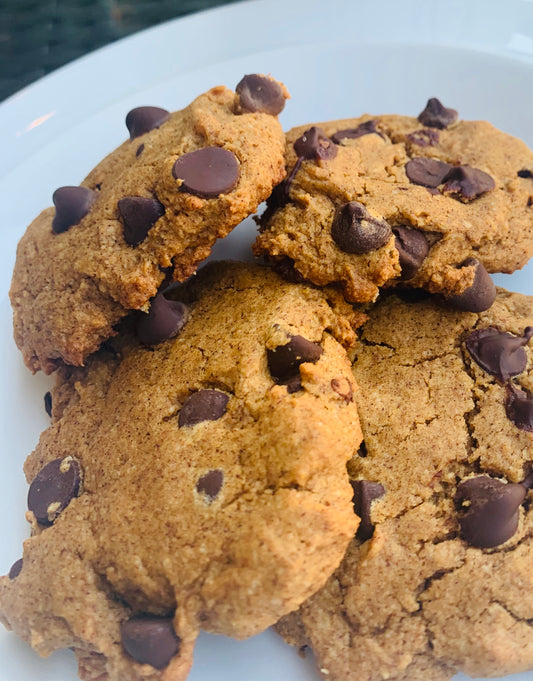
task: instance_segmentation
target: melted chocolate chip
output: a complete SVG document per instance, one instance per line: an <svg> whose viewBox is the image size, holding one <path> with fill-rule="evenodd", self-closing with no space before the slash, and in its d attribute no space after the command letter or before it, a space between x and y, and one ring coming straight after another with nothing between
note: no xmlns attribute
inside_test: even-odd
<svg viewBox="0 0 533 681"><path fill-rule="evenodd" d="M10 580L14 580L17 576L18 577L22 570L23 564L23 560L24 559L20 558L12 565L9 571L8 576Z"/></svg>
<svg viewBox="0 0 533 681"><path fill-rule="evenodd" d="M470 201L495 188L495 183L492 177L486 173L476 168L473 168L467 165L453 167L445 179L446 183L442 189L443 193L455 196L463 201Z"/></svg>
<svg viewBox="0 0 533 681"><path fill-rule="evenodd" d="M392 233L391 226L384 220L371 216L364 205L355 201L350 201L342 206L336 211L331 228L331 236L341 251L352 254L363 254L380 248L390 240Z"/></svg>
<svg viewBox="0 0 533 681"><path fill-rule="evenodd" d="M199 478L196 487L197 492L206 496L209 503L213 501L218 495L222 488L224 477L223 470L215 469L209 471Z"/></svg>
<svg viewBox="0 0 533 681"><path fill-rule="evenodd" d="M505 405L506 415L517 428L529 432L533 432L533 397L529 392L516 388L513 384L508 384Z"/></svg>
<svg viewBox="0 0 533 681"><path fill-rule="evenodd" d="M166 212L164 207L156 198L150 198L131 196L122 198L118 202L118 209L121 215L124 226L123 232L126 243L132 246L136 246L147 238L148 232L158 220Z"/></svg>
<svg viewBox="0 0 533 681"><path fill-rule="evenodd" d="M297 392L302 389L301 376L298 374L288 379L286 383L284 383L286 386L287 392L290 394Z"/></svg>
<svg viewBox="0 0 533 681"><path fill-rule="evenodd" d="M460 512L459 519L462 537L469 545L481 548L491 548L502 544L514 535L518 526L519 510L526 494L526 489L522 484L507 483L485 476L479 476L467 480L459 484L455 497L455 501Z"/></svg>
<svg viewBox="0 0 533 681"><path fill-rule="evenodd" d="M206 147L185 154L178 158L174 164L172 173L175 179L179 179L183 181L180 187L180 191L187 192L203 198L214 198L222 194L231 192L237 186L240 176L240 170L239 163L234 153L221 147Z"/></svg>
<svg viewBox="0 0 533 681"><path fill-rule="evenodd" d="M320 128L313 126L294 142L294 149L297 155L305 160L312 160L316 161L333 159L337 154L337 148L330 138L328 138Z"/></svg>
<svg viewBox="0 0 533 681"><path fill-rule="evenodd" d="M285 97L281 85L276 81L263 75L255 74L250 74L243 77L236 87L236 92L239 96L240 103L240 107L243 112L260 112L272 115L278 115L283 109L285 105Z"/></svg>
<svg viewBox="0 0 533 681"><path fill-rule="evenodd" d="M333 390L347 403L353 402L353 389L351 383L347 379L343 378L335 378L331 380L330 384Z"/></svg>
<svg viewBox="0 0 533 681"><path fill-rule="evenodd" d="M142 153L144 150L145 146L144 144L140 144L136 151L136 157L139 157Z"/></svg>
<svg viewBox="0 0 533 681"><path fill-rule="evenodd" d="M33 512L38 523L47 526L52 525L54 521L59 515L80 492L81 486L81 468L78 462L70 456L62 459L57 459L46 464L40 471L30 485L27 502L29 510Z"/></svg>
<svg viewBox="0 0 533 681"><path fill-rule="evenodd" d="M299 368L302 363L316 363L324 351L321 346L317 343L312 342L299 335L294 335L287 344L278 346L274 349L267 349L267 359L268 367L273 379L278 383L283 384L288 384L294 388L294 380L299 378ZM290 392L296 392L293 388Z"/></svg>
<svg viewBox="0 0 533 681"><path fill-rule="evenodd" d="M274 187L273 191L266 201L267 208L261 219L261 223L266 222L274 212L287 204L290 199L290 185L294 176L301 165L297 163L290 176ZM263 226L260 230L264 230Z"/></svg>
<svg viewBox="0 0 533 681"><path fill-rule="evenodd" d="M162 342L173 338L178 335L188 321L188 309L186 305L179 301L168 300L165 296L163 292L159 292L152 300L149 312L140 314L137 321L136 331L139 339L144 345L156 345Z"/></svg>
<svg viewBox="0 0 533 681"><path fill-rule="evenodd" d="M378 120L374 119L374 120L365 121L355 128L340 130L331 135L331 140L336 144L341 144L344 139L355 139L368 134L377 134L383 138L385 138L383 134L377 129Z"/></svg>
<svg viewBox="0 0 533 681"><path fill-rule="evenodd" d="M130 135L130 140L136 139L135 138L161 126L169 118L170 113L163 108L148 106L133 108L126 116L126 125Z"/></svg>
<svg viewBox="0 0 533 681"><path fill-rule="evenodd" d="M466 347L472 357L480 367L497 378L502 382L506 382L513 376L520 374L526 369L527 357L524 347L533 335L533 327L527 327L522 337L515 336L493 327L488 327L481 329L476 329L469 334L465 341Z"/></svg>
<svg viewBox="0 0 533 681"><path fill-rule="evenodd" d="M142 615L132 617L121 624L121 639L124 650L137 662L141 664L147 664L157 669L164 669L179 651L181 642L175 632L171 618Z"/></svg>
<svg viewBox="0 0 533 681"><path fill-rule="evenodd" d="M96 192L86 187L74 186L65 186L57 189L53 195L53 200L56 210L52 223L52 229L54 233L61 233L66 231L71 227L79 223L87 214L92 206L96 198Z"/></svg>
<svg viewBox="0 0 533 681"><path fill-rule="evenodd" d="M446 298L446 302L456 309L473 312L481 312L490 308L496 297L496 288L494 283L484 266L480 262L473 258L468 258L460 267L476 266L474 278L472 285L461 294Z"/></svg>
<svg viewBox="0 0 533 681"><path fill-rule="evenodd" d="M49 391L45 393L44 398L44 404L45 410L48 416L51 417L52 413L52 396L50 391Z"/></svg>
<svg viewBox="0 0 533 681"><path fill-rule="evenodd" d="M407 139L413 144L422 147L432 146L436 146L439 142L439 135L438 131L434 129L429 128L415 131L407 136Z"/></svg>
<svg viewBox="0 0 533 681"><path fill-rule="evenodd" d="M452 168L449 164L427 157L416 157L407 162L405 169L406 174L411 183L431 188L435 188L444 182Z"/></svg>
<svg viewBox="0 0 533 681"><path fill-rule="evenodd" d="M425 234L419 230L408 228L404 226L398 226L391 228L395 236L395 246L399 253L399 258L401 269L401 279L405 281L413 278L420 268L429 251L429 245Z"/></svg>
<svg viewBox="0 0 533 681"><path fill-rule="evenodd" d="M385 493L384 487L379 483L363 480L351 481L351 483L354 493L352 501L354 506L355 513L360 517L361 521L355 536L363 542L371 538L374 532L374 526L371 521L371 505L374 500L382 497Z"/></svg>
<svg viewBox="0 0 533 681"><path fill-rule="evenodd" d="M433 128L442 129L446 128L457 120L458 114L456 110L444 107L440 101L436 98L430 98L427 103L425 109L419 114L418 119L423 125Z"/></svg>
<svg viewBox="0 0 533 681"><path fill-rule="evenodd" d="M193 426L201 422L218 420L226 413L229 396L225 393L217 390L207 389L203 389L192 393L185 401L179 413L178 421L179 427Z"/></svg>
<svg viewBox="0 0 533 681"><path fill-rule="evenodd" d="M533 173L531 170L527 169L523 169L517 172L518 177L523 178L533 178Z"/></svg>

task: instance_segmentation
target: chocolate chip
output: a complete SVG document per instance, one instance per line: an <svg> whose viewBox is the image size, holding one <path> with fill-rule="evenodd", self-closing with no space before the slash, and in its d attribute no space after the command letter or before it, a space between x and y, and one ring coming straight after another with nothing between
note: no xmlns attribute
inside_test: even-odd
<svg viewBox="0 0 533 681"><path fill-rule="evenodd" d="M474 258L468 258L460 267L476 266L474 278L472 285L461 294L446 298L446 302L456 309L473 312L481 312L490 308L496 297L496 288L493 281L483 265L479 261Z"/></svg>
<svg viewBox="0 0 533 681"><path fill-rule="evenodd" d="M243 112L260 112L272 115L278 115L283 109L285 105L285 96L280 84L275 80L259 74L250 74L244 76L236 87L236 92L239 96L240 102L240 107Z"/></svg>
<svg viewBox="0 0 533 681"><path fill-rule="evenodd" d="M523 336L515 336L493 327L489 327L481 329L476 329L469 334L465 342L466 347L472 357L480 367L497 378L502 382L506 382L513 376L519 375L525 370L527 363L527 355L524 347L533 335L533 327L526 327Z"/></svg>
<svg viewBox="0 0 533 681"><path fill-rule="evenodd" d="M523 169L519 171L518 170L517 176L523 178L531 178L533 177L533 173L531 170L527 169Z"/></svg>
<svg viewBox="0 0 533 681"><path fill-rule="evenodd" d="M271 264L274 271L285 280L291 283L301 283L305 281L303 276L296 268L294 262L291 258L285 256L275 261Z"/></svg>
<svg viewBox="0 0 533 681"><path fill-rule="evenodd" d="M344 139L355 139L368 134L377 134L383 138L385 137L377 128L378 120L374 119L374 120L365 121L355 128L340 130L331 135L331 140L336 144L341 144Z"/></svg>
<svg viewBox="0 0 533 681"><path fill-rule="evenodd" d="M222 470L216 469L207 472L207 473L200 477L196 485L196 489L198 493L203 494L207 497L209 502L213 501L218 495L223 485L224 475Z"/></svg>
<svg viewBox="0 0 533 681"><path fill-rule="evenodd" d="M131 618L121 624L121 639L124 650L137 662L141 664L148 664L157 669L164 669L179 651L181 642L175 632L171 618L146 615L138 615Z"/></svg>
<svg viewBox="0 0 533 681"><path fill-rule="evenodd" d="M173 167L173 177L183 181L180 187L180 191L187 192L205 198L213 198L233 190L239 181L240 173L239 163L234 153L221 147L206 147L185 154L177 159Z"/></svg>
<svg viewBox="0 0 533 681"><path fill-rule="evenodd" d="M399 258L401 269L401 279L405 281L413 278L420 268L429 251L429 245L426 237L424 233L417 229L413 229L402 226L397 226L392 228L395 238L395 246L399 253Z"/></svg>
<svg viewBox="0 0 533 681"><path fill-rule="evenodd" d="M430 188L434 188L442 184L447 177L452 167L451 165L428 157L416 157L407 162L405 169L406 174L411 183L423 186Z"/></svg>
<svg viewBox="0 0 533 681"><path fill-rule="evenodd" d="M130 141L135 138L161 126L169 117L170 113L163 108L148 106L133 108L126 116L126 125L130 135Z"/></svg>
<svg viewBox="0 0 533 681"><path fill-rule="evenodd" d="M456 110L444 107L440 101L436 98L430 98L427 103L425 109L419 114L418 119L423 125L433 128L444 129L446 128L457 120L458 114Z"/></svg>
<svg viewBox="0 0 533 681"><path fill-rule="evenodd" d="M144 150L145 146L144 144L140 144L136 151L136 157L139 157L142 153Z"/></svg>
<svg viewBox="0 0 533 681"><path fill-rule="evenodd" d="M207 389L203 389L192 393L185 401L179 413L178 421L179 427L192 426L204 421L212 421L220 419L226 412L229 396L225 393L217 390Z"/></svg>
<svg viewBox="0 0 533 681"><path fill-rule="evenodd" d="M294 142L294 149L297 155L305 160L312 160L316 161L333 159L337 154L337 148L330 138L328 138L320 128L313 126Z"/></svg>
<svg viewBox="0 0 533 681"><path fill-rule="evenodd" d="M51 417L52 413L52 396L50 391L49 391L45 393L44 398L44 404L45 410L48 416Z"/></svg>
<svg viewBox="0 0 533 681"><path fill-rule="evenodd" d="M437 130L433 129L421 129L407 135L407 138L411 143L421 147L436 146L439 142L439 134Z"/></svg>
<svg viewBox="0 0 533 681"><path fill-rule="evenodd" d="M321 346L317 343L312 342L299 335L293 335L287 344L278 346L276 348L267 350L267 359L268 367L273 379L278 383L294 385L294 379L298 378L299 368L302 363L316 363L324 351Z"/></svg>
<svg viewBox="0 0 533 681"><path fill-rule="evenodd" d="M518 526L519 510L527 492L523 485L514 483L507 483L485 476L479 476L464 481L459 484L455 497L455 501L460 512L459 521L462 537L469 545L481 548L491 548L502 544L515 534Z"/></svg>
<svg viewBox="0 0 533 681"><path fill-rule="evenodd" d="M150 308L147 314L141 313L138 318L136 328L137 336L142 343L146 345L156 345L162 342L173 338L178 335L188 321L188 309L186 305L179 301L168 300L165 296L163 292L159 292L152 300Z"/></svg>
<svg viewBox="0 0 533 681"><path fill-rule="evenodd" d="M533 432L533 397L529 392L516 388L513 384L508 384L505 405L506 415L514 424L519 429L529 432Z"/></svg>
<svg viewBox="0 0 533 681"><path fill-rule="evenodd" d="M20 558L12 565L9 571L8 576L10 580L14 580L17 576L18 577L22 570L23 564L23 560L24 559Z"/></svg>
<svg viewBox="0 0 533 681"><path fill-rule="evenodd" d="M385 220L376 218L370 215L364 205L355 201L350 201L336 210L331 229L331 236L341 251L352 254L362 254L379 249L389 241L392 235L391 227Z"/></svg>
<svg viewBox="0 0 533 681"><path fill-rule="evenodd" d="M467 165L462 165L453 168L445 178L446 182L442 190L443 193L451 195L465 201L470 201L495 188L495 183L492 177L486 173L476 168L473 168Z"/></svg>
<svg viewBox="0 0 533 681"><path fill-rule="evenodd" d="M61 233L66 231L71 227L79 223L89 211L96 198L96 192L86 187L74 186L65 186L57 189L53 195L53 200L56 210L52 223L52 229L54 233Z"/></svg>
<svg viewBox="0 0 533 681"><path fill-rule="evenodd" d="M128 196L118 200L118 209L122 217L124 228L123 227L124 238L127 243L132 246L136 246L146 239L149 231L157 221L165 212L165 208L157 199L133 196Z"/></svg>
<svg viewBox="0 0 533 681"><path fill-rule="evenodd" d="M352 479L351 483L354 493L352 501L356 515L360 517L361 521L355 536L363 542L371 538L374 532L374 526L371 521L371 505L373 500L381 498L385 493L384 487L379 483L362 480L353 481Z"/></svg>
<svg viewBox="0 0 533 681"><path fill-rule="evenodd" d="M43 467L30 485L27 502L29 510L33 512L38 523L47 526L51 525L58 516L80 492L81 486L81 467L75 459L69 456L62 459L57 459L50 462Z"/></svg>

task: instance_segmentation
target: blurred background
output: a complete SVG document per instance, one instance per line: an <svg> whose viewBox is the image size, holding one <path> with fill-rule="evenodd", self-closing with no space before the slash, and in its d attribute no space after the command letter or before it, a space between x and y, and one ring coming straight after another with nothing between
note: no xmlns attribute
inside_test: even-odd
<svg viewBox="0 0 533 681"><path fill-rule="evenodd" d="M239 0L0 0L0 102L23 87L65 64L95 49L146 28L168 20L221 5L234 3Z"/></svg>

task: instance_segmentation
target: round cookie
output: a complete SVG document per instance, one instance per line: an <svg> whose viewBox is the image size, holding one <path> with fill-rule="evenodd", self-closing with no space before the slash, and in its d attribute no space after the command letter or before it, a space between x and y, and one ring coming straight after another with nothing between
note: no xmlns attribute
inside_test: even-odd
<svg viewBox="0 0 533 681"><path fill-rule="evenodd" d="M289 177L276 189L263 216L254 251L280 262L282 268L293 267L299 277L319 285L340 282L349 301L366 302L375 300L381 287L396 285L418 287L451 298L451 303L472 311L487 309L494 299L494 287L486 272L511 272L523 266L533 254L533 153L519 140L495 129L488 122L457 120L456 112L442 106L438 100L431 100L418 118L394 115L370 116L297 127L287 134L286 161Z"/></svg>
<svg viewBox="0 0 533 681"><path fill-rule="evenodd" d="M214 263L201 271L190 283L165 294L163 304L136 323L140 336L160 342L147 346L125 331L88 360L87 368L61 368L51 399L52 424L24 465L30 488L28 503L33 536L25 542L23 557L0 582L0 619L44 655L59 647L74 647L83 679L174 681L184 678L190 665L193 645L200 629L244 638L260 631L296 607L319 588L338 565L359 522L351 503L351 491L346 466L362 439L354 398L356 387L345 348L354 344L354 327L362 321L337 293L289 284L268 269L254 265ZM163 341L163 329L173 329L176 317L182 321L178 335Z"/></svg>
<svg viewBox="0 0 533 681"><path fill-rule="evenodd" d="M445 680L461 670L474 677L500 676L533 668L533 549L532 476L533 450L533 298L499 289L494 306L482 314L444 310L429 301L408 303L391 294L375 307L363 329L353 369L360 388L357 398L365 444L349 464L356 510L361 516L360 526L339 569L319 592L279 624L279 630L292 644L312 646L324 677L330 681Z"/></svg>
<svg viewBox="0 0 533 681"><path fill-rule="evenodd" d="M133 308L146 310L166 277L183 282L209 254L217 238L223 237L258 207L284 175L283 159L284 137L277 117L288 94L283 86L267 76L243 77L235 93L224 87L215 87L193 101L185 110L172 113L156 107L140 107L129 112L126 121L131 138L106 158L87 177L80 187L61 187L53 195L55 207L44 210L29 227L19 243L10 294L14 315L14 337L30 370L52 372L61 361L79 366L104 340L114 334L114 325Z"/></svg>

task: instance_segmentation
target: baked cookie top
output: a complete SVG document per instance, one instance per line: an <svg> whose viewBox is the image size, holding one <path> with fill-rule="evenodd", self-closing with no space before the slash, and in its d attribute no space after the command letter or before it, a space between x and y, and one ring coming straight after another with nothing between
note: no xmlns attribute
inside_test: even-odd
<svg viewBox="0 0 533 681"><path fill-rule="evenodd" d="M284 176L283 158L284 138L276 114L280 112L288 95L284 87L269 77L248 75L238 84L236 93L224 87L214 87L183 110L173 113L154 107L140 107L129 112L126 122L131 138L102 161L79 187L62 187L54 193L55 208L46 209L32 222L19 244L10 295L14 313L14 336L29 369L52 372L61 361L78 366L114 332L114 325L132 309L146 309L166 277L183 282L209 254L214 243L254 211Z"/></svg>
<svg viewBox="0 0 533 681"><path fill-rule="evenodd" d="M381 287L398 285L418 287L453 298L451 302L475 311L488 308L494 297L494 288L485 272L511 272L523 266L533 254L533 154L523 142L494 128L488 122L457 120L457 113L432 99L418 118L395 115L371 116L300 126L287 133L286 161L289 177L276 189L262 220L254 251L293 266L300 277L321 285L339 281L348 300L359 302L374 301ZM473 285L477 292L465 294Z"/></svg>
<svg viewBox="0 0 533 681"><path fill-rule="evenodd" d="M190 283L158 298L158 303L138 322L137 331L149 347L124 332L91 358L85 368L62 368L52 395L52 424L24 465L30 487L28 503L33 536L25 542L23 558L12 577L0 578L0 618L44 655L59 647L75 647L83 679L181 679L186 675L198 629L245 638L269 626L316 591L339 564L359 521L354 513L346 464L362 440L354 397L356 387L345 348L354 344L354 328L361 320L339 294L287 283L267 268L252 265L215 263L201 271ZM164 628L164 649L155 643L156 658L148 652L152 628ZM163 340L177 317L182 328L173 339Z"/></svg>
<svg viewBox="0 0 533 681"><path fill-rule="evenodd" d="M330 680L446 680L460 670L474 677L500 676L533 668L533 600L532 593L533 527L531 500L533 449L533 298L500 290L490 311L479 314L444 310L429 302L407 303L392 294L376 306L362 330L362 339L353 367L360 389L357 398L365 444L349 464L354 492L354 506L362 517L358 532L337 572L322 590L280 624L280 631L295 644L312 646L325 677Z"/></svg>

